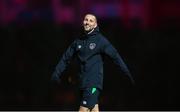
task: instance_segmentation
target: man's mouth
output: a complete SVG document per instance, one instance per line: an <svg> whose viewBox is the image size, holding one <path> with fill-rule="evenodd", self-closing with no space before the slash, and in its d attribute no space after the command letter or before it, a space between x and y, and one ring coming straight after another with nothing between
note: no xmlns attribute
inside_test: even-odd
<svg viewBox="0 0 180 112"><path fill-rule="evenodd" d="M86 25L85 28L89 28L91 26Z"/></svg>

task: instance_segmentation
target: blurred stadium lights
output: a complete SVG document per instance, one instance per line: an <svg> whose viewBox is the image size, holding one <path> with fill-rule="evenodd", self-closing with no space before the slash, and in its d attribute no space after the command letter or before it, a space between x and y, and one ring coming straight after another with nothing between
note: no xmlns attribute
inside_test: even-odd
<svg viewBox="0 0 180 112"><path fill-rule="evenodd" d="M108 20L115 19L120 21L127 27L131 27L134 25L134 21L136 21L139 27L147 28L151 25L157 25L160 20L159 21L160 16L167 17L173 17L171 16L179 17L180 15L178 12L179 7L177 7L179 2L174 1L176 2L165 1L161 2L160 0L115 0L107 0L103 1L99 0L79 0L73 1L58 0L43 0L38 2L32 2L36 0L1 0L0 3L0 24L5 26L14 23L23 21L24 24L30 22L30 23L37 19L39 21L48 21L54 23L58 25L63 24L69 24L74 25L79 24L80 20L82 20L83 15L88 12L96 14L100 19L104 19ZM42 8L34 8L33 5L37 7L46 6Z"/></svg>

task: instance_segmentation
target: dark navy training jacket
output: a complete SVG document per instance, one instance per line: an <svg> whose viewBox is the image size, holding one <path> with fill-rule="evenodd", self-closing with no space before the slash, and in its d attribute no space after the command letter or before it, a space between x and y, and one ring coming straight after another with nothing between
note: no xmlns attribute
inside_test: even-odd
<svg viewBox="0 0 180 112"><path fill-rule="evenodd" d="M132 80L130 81L134 81L127 67L120 56L117 51L105 37L99 32L99 28L97 26L92 33L88 34L87 34L82 37L75 40L67 49L63 55L61 59L57 65L55 70L52 76L52 80L59 80L60 75L61 75L66 68L69 63L70 63L70 59L75 56L78 60L80 64L79 79L80 83L80 87L81 89L91 87L96 87L100 89L104 88L103 87L103 56L106 55L110 57L116 65L118 65L122 73L126 75Z"/></svg>

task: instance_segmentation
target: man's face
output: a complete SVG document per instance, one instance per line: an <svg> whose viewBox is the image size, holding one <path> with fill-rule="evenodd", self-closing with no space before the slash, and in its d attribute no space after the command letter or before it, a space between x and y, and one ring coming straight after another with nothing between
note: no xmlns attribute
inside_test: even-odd
<svg viewBox="0 0 180 112"><path fill-rule="evenodd" d="M93 30L97 25L96 17L93 15L87 14L84 19L83 22L84 30L88 32L89 31Z"/></svg>

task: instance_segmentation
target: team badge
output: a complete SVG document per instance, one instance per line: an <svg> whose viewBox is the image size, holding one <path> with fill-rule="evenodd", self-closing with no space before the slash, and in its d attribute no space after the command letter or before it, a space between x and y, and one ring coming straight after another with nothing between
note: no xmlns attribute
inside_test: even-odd
<svg viewBox="0 0 180 112"><path fill-rule="evenodd" d="M86 105L88 103L85 101L83 101L83 104Z"/></svg>
<svg viewBox="0 0 180 112"><path fill-rule="evenodd" d="M90 43L89 47L92 51L96 46L96 44L94 43Z"/></svg>

